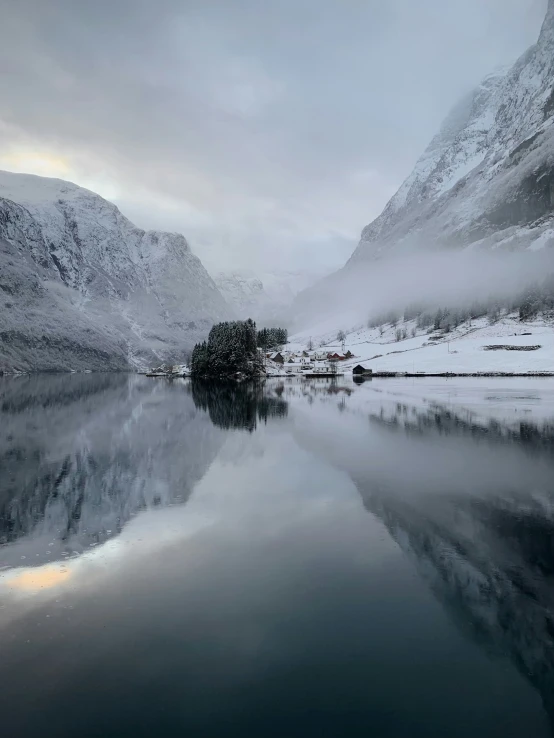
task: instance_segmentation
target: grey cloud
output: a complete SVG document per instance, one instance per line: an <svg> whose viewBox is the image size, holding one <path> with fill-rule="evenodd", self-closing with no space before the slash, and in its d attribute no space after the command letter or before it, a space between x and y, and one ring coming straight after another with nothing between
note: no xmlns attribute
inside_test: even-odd
<svg viewBox="0 0 554 738"><path fill-rule="evenodd" d="M200 255L225 264L257 261L275 266L286 257L299 266L316 258L319 250L326 264L339 266L344 256L344 238L353 244L361 228L378 213L438 127L449 107L493 67L511 62L536 38L547 0L332 0L282 0L276 4L251 0L157 0L4 0L0 53L2 104L0 118L12 133L0 135L4 147L17 130L26 141L84 161L118 179L124 191L119 200L140 224L176 227L191 235ZM167 199L177 206L169 217L162 204Z"/></svg>

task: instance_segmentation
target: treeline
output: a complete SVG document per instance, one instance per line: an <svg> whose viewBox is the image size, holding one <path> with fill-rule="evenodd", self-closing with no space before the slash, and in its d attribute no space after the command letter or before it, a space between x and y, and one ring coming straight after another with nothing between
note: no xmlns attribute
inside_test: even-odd
<svg viewBox="0 0 554 738"><path fill-rule="evenodd" d="M249 377L257 375L261 369L261 361L257 347L257 331L255 322L250 319L244 321L225 322L214 325L209 333L208 340L198 344L194 348L191 359L191 373L193 377L202 378L233 378L238 376Z"/></svg>
<svg viewBox="0 0 554 738"><path fill-rule="evenodd" d="M273 328L264 328L258 331L257 338L257 344L260 348L267 349L276 348L285 345L288 341L288 333L287 329L277 327Z"/></svg>
<svg viewBox="0 0 554 738"><path fill-rule="evenodd" d="M407 321L416 321L417 329L430 329L450 332L463 323L485 317L492 323L498 321L502 315L517 312L521 321L530 320L541 314L554 314L554 274L541 281L529 285L512 297L491 297L487 299L474 301L469 304L455 307L447 306L440 307L417 303L410 304L403 310L389 310L374 316L368 322L368 327L377 328L389 324L396 328L399 323Z"/></svg>

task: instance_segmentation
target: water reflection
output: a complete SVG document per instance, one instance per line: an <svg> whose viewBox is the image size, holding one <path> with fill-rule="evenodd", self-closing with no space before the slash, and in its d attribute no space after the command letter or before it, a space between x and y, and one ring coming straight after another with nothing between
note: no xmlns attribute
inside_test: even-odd
<svg viewBox="0 0 554 738"><path fill-rule="evenodd" d="M196 406L208 412L211 420L215 425L226 430L236 428L243 429L251 432L256 429L258 421L267 422L269 418L286 418L288 411L288 403L281 399L283 389L282 385L266 386L261 383L206 383L194 380L191 384L192 397Z"/></svg>
<svg viewBox="0 0 554 738"><path fill-rule="evenodd" d="M369 401L365 408L370 427L376 430L373 449L366 446L367 436L337 434L333 444L313 425L308 446L314 453L323 448L326 457L349 474L358 489L366 509L383 522L391 536L411 560L458 627L489 653L510 658L517 670L538 690L554 730L554 421L552 414L519 421L513 405L482 413L429 398L412 403L385 392ZM526 402L538 399L531 393L513 395ZM299 439L306 445L306 433L300 432ZM493 393L484 399L497 399Z"/></svg>
<svg viewBox="0 0 554 738"><path fill-rule="evenodd" d="M258 385L211 385L92 375L19 379L1 382L0 481L0 599L9 590L0 618L1 680L7 685L0 708L12 735L40 736L45 715L56 735L266 735L539 736L549 733L535 695L554 725L554 393L497 384L478 393L455 384L432 387L380 382L273 381ZM32 680L48 682L52 668L57 675L47 692L31 690L38 716L26 711L24 693ZM79 612L73 622L64 608Z"/></svg>
<svg viewBox="0 0 554 738"><path fill-rule="evenodd" d="M149 384L142 378L123 375L74 375L62 377L41 376L3 380L0 384L0 406L2 410L0 433L0 542L0 567L16 563L37 564L58 558L62 552L73 556L118 534L127 522L141 510L183 502L216 456L224 436L195 405L184 383Z"/></svg>

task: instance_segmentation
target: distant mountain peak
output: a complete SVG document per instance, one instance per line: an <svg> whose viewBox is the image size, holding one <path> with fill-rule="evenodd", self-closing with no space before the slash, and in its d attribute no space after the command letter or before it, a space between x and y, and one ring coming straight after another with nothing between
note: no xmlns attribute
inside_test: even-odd
<svg viewBox="0 0 554 738"><path fill-rule="evenodd" d="M288 313L288 309L298 293L316 281L317 275L306 272L294 271L271 272L265 271L259 274L249 271L235 271L231 272L220 272L214 276L215 281L218 288L226 300L234 309L238 316L243 318L250 317L261 322L268 321L283 320Z"/></svg>

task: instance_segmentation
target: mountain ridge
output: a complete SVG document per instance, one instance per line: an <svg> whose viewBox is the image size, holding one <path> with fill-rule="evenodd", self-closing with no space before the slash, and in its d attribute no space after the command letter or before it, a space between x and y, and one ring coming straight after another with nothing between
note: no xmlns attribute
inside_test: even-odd
<svg viewBox="0 0 554 738"><path fill-rule="evenodd" d="M520 234L509 232L510 228L532 225L541 217L552 216L554 201L553 167L554 163L554 4L551 0L537 43L528 49L506 73L490 75L448 115L440 131L417 162L414 170L377 219L363 229L360 242L349 263L357 263L359 259L374 259L384 252L422 247L422 242L435 240L439 245L467 246L490 238L494 243L480 244L486 247L498 246L498 232L508 240L516 239L518 248L526 248L531 244ZM450 132L449 123L464 105L470 107L467 120ZM549 193L540 187L541 177L547 175L549 182ZM533 174L539 160L544 166L533 180ZM501 203L514 204L511 214ZM534 200L534 206L524 206L528 200ZM432 231L433 219L440 227Z"/></svg>
<svg viewBox="0 0 554 738"><path fill-rule="evenodd" d="M116 206L95 193L63 180L0 171L0 254L6 279L0 279L0 301L4 298L0 328L0 368L5 370L116 369L142 368L160 360L179 360L194 343L208 332L213 322L230 316L231 312L210 276L181 234L139 229L125 217ZM97 357L79 350L80 346L100 349ZM48 349L48 338L62 347L52 353ZM15 295L11 286L14 282L19 287ZM95 336L92 342L86 334Z"/></svg>
<svg viewBox="0 0 554 738"><path fill-rule="evenodd" d="M394 288L394 277L403 267L399 264L386 268L393 273L385 277L380 272L382 264L406 258L406 269L412 271L422 255L430 256L421 267L424 273L433 269L433 260L438 253L443 257L455 251L496 252L543 252L554 244L554 0L550 0L538 40L508 70L491 73L453 108L408 177L377 218L364 228L358 245L344 267L298 295L291 311L297 329L303 330L332 318L328 311L338 306L328 298L331 293L339 293L344 296L339 305L345 315L357 314L356 321L367 320L372 310L384 308L369 302L373 292L378 292L377 301L383 298L381 281L392 280L390 293ZM428 297L429 283L424 287L410 298L423 300ZM347 317L337 317L337 323L342 323ZM346 306L349 300L354 300L354 305Z"/></svg>

